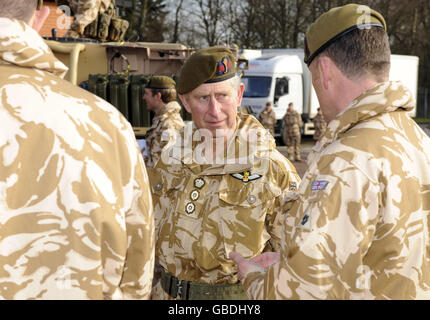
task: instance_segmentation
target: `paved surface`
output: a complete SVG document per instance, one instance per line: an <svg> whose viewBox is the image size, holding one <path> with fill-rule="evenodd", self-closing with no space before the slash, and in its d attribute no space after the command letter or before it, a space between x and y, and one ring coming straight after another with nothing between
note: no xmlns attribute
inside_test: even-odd
<svg viewBox="0 0 430 320"><path fill-rule="evenodd" d="M304 139L302 136L301 151L301 158L304 159L300 162L292 162L301 178L304 174L307 169L307 165L306 160L309 153L314 145L312 138L305 137ZM430 124L422 124L424 125L420 125L420 126L427 134L430 138ZM288 157L287 151L287 147L283 146L278 146L277 149L286 157Z"/></svg>
<svg viewBox="0 0 430 320"><path fill-rule="evenodd" d="M311 150L314 145L314 142L312 138L303 138L302 136L301 149L301 157L302 161L300 162L292 162L295 167L300 177L303 177L304 174L307 169L307 165L306 161L307 157ZM278 146L277 148L279 152L280 152L286 157L288 157L287 148L286 146Z"/></svg>

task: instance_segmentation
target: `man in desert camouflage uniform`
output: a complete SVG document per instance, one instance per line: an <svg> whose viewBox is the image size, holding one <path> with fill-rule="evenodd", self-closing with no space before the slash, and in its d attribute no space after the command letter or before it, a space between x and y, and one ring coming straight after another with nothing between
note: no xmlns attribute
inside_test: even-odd
<svg viewBox="0 0 430 320"><path fill-rule="evenodd" d="M287 219L285 239L280 257L266 254L251 262L234 253L230 255L240 266L240 274L245 288L250 297L258 299L430 299L430 220L430 140L407 113L415 106L411 92L399 82L389 82L390 52L385 20L379 13L365 6L351 4L335 8L322 15L310 28L306 35L305 61L310 68L313 83L324 117L329 123L324 137L318 142L309 158L309 166Z"/></svg>
<svg viewBox="0 0 430 320"><path fill-rule="evenodd" d="M177 131L183 127L184 123L180 115L181 107L177 101L176 84L172 78L165 76L153 76L146 87L143 99L145 100L147 109L155 113L151 128L147 132L145 137L148 150L147 151L148 156L145 159L146 166L152 168L160 158L163 149L174 142L177 135Z"/></svg>
<svg viewBox="0 0 430 320"><path fill-rule="evenodd" d="M265 110L262 111L259 116L259 120L263 126L265 128L270 131L271 135L274 136L275 134L275 126L277 121L276 119L276 115L272 108L272 103L267 101Z"/></svg>
<svg viewBox="0 0 430 320"><path fill-rule="evenodd" d="M274 139L253 116L238 114L244 87L236 73L236 63L231 51L222 47L213 47L200 50L190 57L182 68L177 89L186 110L192 114L193 122L183 128L175 144L164 152L154 171L153 191L156 229L156 259L161 267L161 278L153 290L153 299L248 299L237 279L237 271L228 256L231 251L238 251L248 257L253 257L265 251L279 251L284 215L273 209L280 208L283 197L297 189L300 179L291 163L277 151Z"/></svg>
<svg viewBox="0 0 430 320"><path fill-rule="evenodd" d="M92 38L101 41L122 41L129 26L129 21L122 19L116 15L116 8L114 0L74 0L64 1L58 0L57 3L61 5L63 1L68 4L74 15L73 21L65 36L71 38Z"/></svg>
<svg viewBox="0 0 430 320"><path fill-rule="evenodd" d="M292 161L296 161L300 162L301 160L300 148L301 140L301 133L300 129L303 125L301 117L299 113L295 109L294 111L293 103L289 103L287 112L284 117L285 131L285 136L288 154L289 159Z"/></svg>
<svg viewBox="0 0 430 320"><path fill-rule="evenodd" d="M83 38L85 28L89 25L94 21L95 21L99 14L104 14L109 8L109 11L113 11L114 3L112 0L67 0L68 3L74 15L74 18L69 30L64 37ZM107 12L112 16L114 12Z"/></svg>
<svg viewBox="0 0 430 320"><path fill-rule="evenodd" d="M325 132L327 125L326 121L325 121L321 111L321 108L318 108L317 111L317 115L313 118L314 130L313 140L316 142L318 142L323 136Z"/></svg>
<svg viewBox="0 0 430 320"><path fill-rule="evenodd" d="M56 58L36 31L50 12L47 7L36 12L37 0L7 0L0 3L0 121L0 267L0 299L113 299L117 298L136 299L148 298L151 290L154 258L153 209L146 170L130 124L114 107L98 97L63 80L67 68Z"/></svg>

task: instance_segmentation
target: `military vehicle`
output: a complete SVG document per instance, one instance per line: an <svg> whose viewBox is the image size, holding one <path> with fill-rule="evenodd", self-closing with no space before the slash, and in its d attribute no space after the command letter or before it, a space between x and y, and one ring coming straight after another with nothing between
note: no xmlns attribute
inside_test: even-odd
<svg viewBox="0 0 430 320"><path fill-rule="evenodd" d="M113 43L83 42L65 39L49 39L47 43L59 60L70 68L65 78L74 84L78 85L94 93L112 104L119 109L132 125L137 136L143 136L150 125L153 115L145 108L143 97L144 90L150 75L165 75L176 77L184 62L194 50L180 44L148 43L139 42L135 43ZM183 117L189 118L184 111Z"/></svg>

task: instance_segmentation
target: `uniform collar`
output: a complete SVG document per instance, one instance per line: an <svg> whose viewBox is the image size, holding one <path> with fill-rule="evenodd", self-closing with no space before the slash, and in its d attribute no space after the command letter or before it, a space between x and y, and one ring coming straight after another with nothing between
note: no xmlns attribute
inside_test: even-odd
<svg viewBox="0 0 430 320"><path fill-rule="evenodd" d="M56 58L48 46L36 31L24 22L19 20L6 18L0 18L0 41L2 45L0 47L0 65L14 65L27 68L32 68L52 73L57 76L63 78L69 69Z"/></svg>
<svg viewBox="0 0 430 320"><path fill-rule="evenodd" d="M202 164L198 159L202 152L202 146L199 133L194 123L188 123L180 132L180 138L176 140L176 144L172 147L170 156L176 163L180 163L197 175L222 175L247 171L254 167L253 172L257 173L258 167L262 167L261 162L269 157L268 154L276 148L274 140L254 117L246 115L241 115L237 117L237 129L227 143L225 158L221 159L214 164ZM251 132L258 137L255 143L251 143L247 140ZM193 136L195 141L191 141Z"/></svg>
<svg viewBox="0 0 430 320"><path fill-rule="evenodd" d="M412 110L415 106L415 101L410 90L403 85L400 81L388 81L390 82L380 83L374 86L358 97L343 111L339 114L327 126L325 134L320 141L316 143L308 159L314 158L314 154L319 153L329 145L360 122L365 121L381 114L399 110L407 112Z"/></svg>

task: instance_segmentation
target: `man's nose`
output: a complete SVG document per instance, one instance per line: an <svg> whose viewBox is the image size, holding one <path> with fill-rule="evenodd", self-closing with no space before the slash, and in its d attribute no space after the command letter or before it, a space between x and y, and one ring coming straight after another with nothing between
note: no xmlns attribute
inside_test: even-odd
<svg viewBox="0 0 430 320"><path fill-rule="evenodd" d="M210 100L209 104L209 108L208 112L211 116L215 116L215 117L219 115L221 109L221 105L217 100L215 97L211 97Z"/></svg>

